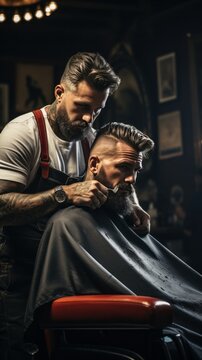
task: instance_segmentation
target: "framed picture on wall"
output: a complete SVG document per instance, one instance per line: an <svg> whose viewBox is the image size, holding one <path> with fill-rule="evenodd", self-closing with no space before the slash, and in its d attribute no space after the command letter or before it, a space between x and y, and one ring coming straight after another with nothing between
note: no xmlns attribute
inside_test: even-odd
<svg viewBox="0 0 202 360"><path fill-rule="evenodd" d="M163 56L158 57L156 61L157 61L157 75L158 95L158 99L159 103L161 103L176 99L177 98L177 94L176 73L176 62L175 53L170 53Z"/></svg>
<svg viewBox="0 0 202 360"><path fill-rule="evenodd" d="M0 132L6 123L7 123L9 115L9 88L8 84L1 83L0 86Z"/></svg>
<svg viewBox="0 0 202 360"><path fill-rule="evenodd" d="M159 154L159 158L162 159L167 159L172 157L179 156L183 154L182 134L181 127L181 118L180 111L176 111L164 114L158 116L158 132Z"/></svg>
<svg viewBox="0 0 202 360"><path fill-rule="evenodd" d="M17 113L22 113L30 111L41 107L52 102L53 98L53 68L51 65L41 64L19 63L16 68L16 98L15 109Z"/></svg>

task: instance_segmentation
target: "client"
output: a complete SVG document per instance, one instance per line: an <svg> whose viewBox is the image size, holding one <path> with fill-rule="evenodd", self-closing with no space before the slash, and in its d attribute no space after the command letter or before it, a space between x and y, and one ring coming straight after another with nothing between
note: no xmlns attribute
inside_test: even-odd
<svg viewBox="0 0 202 360"><path fill-rule="evenodd" d="M150 235L143 237L137 235L134 227L130 223L130 216L132 209L132 187L142 166L143 156L154 147L153 141L147 136L132 126L118 123L111 123L106 125L99 130L91 151L85 180L99 181L109 188L108 193L108 198L105 204L94 210L88 208L71 206L57 212L49 221L39 246L25 319L25 329L32 323L35 310L42 305L60 297L81 294L126 294L158 297L171 303L174 310L174 321L171 329L182 334L185 343L190 351L190 359L202 360L202 276L186 264Z"/></svg>

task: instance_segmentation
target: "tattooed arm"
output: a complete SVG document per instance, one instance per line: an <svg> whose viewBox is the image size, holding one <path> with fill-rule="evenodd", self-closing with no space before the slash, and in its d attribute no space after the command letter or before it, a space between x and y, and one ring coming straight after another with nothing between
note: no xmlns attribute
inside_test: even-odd
<svg viewBox="0 0 202 360"><path fill-rule="evenodd" d="M21 194L24 189L24 185L14 182L10 181L0 180L0 226L11 225L21 225L32 222L40 218L58 207L58 205L54 198L54 191L52 190L41 193L31 194Z"/></svg>
<svg viewBox="0 0 202 360"><path fill-rule="evenodd" d="M24 185L11 181L0 180L0 226L10 225L21 225L33 222L41 217L59 209L60 205L56 201L54 195L54 189L34 194L23 194L24 189ZM67 196L67 203L70 205L86 206L94 209L99 207L106 201L108 192L107 188L97 181L91 180L93 181L85 181L81 183L77 183L67 186L62 186Z"/></svg>

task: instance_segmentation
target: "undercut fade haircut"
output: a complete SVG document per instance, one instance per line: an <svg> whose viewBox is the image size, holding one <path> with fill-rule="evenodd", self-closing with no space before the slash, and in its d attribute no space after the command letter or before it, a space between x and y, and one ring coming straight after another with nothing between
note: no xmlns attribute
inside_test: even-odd
<svg viewBox="0 0 202 360"><path fill-rule="evenodd" d="M92 150L94 146L97 143L101 137L109 137L115 139L115 141L123 141L134 148L136 151L141 152L144 156L150 151L154 148L154 142L150 137L139 130L135 127L131 125L122 123L115 122L111 122L106 124L99 129L96 136L95 140L92 146Z"/></svg>
<svg viewBox="0 0 202 360"><path fill-rule="evenodd" d="M66 66L63 74L61 78L61 83L65 88L73 91L80 82L84 80L88 82L95 90L100 91L104 91L109 89L110 95L114 93L117 89L119 85L121 80L115 73L110 65L99 53L83 52L78 52L69 59Z"/></svg>

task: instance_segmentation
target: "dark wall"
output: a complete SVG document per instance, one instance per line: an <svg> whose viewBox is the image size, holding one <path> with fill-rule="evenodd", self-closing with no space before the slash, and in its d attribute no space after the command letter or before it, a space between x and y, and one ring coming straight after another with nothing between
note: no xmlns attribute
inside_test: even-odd
<svg viewBox="0 0 202 360"><path fill-rule="evenodd" d="M182 187L184 194L183 206L186 212L189 213L189 207L195 187L195 177L196 169L201 166L200 162L196 160L195 152L196 140L195 127L198 120L200 129L201 119L196 117L197 110L193 107L198 103L193 101L193 88L197 86L193 81L193 73L197 72L197 62L191 59L194 55L195 47L190 48L190 43L194 44L195 39L200 39L202 28L200 15L202 8L200 2L189 3L187 6L177 6L167 10L159 14L152 14L147 21L140 22L139 26L131 30L130 38L143 74L149 97L151 109L152 133L156 143L156 150L153 156L153 166L152 171L149 175L154 178L157 183L159 195L159 211L163 211L163 219L161 219L164 225L168 223L168 216L170 204L170 192L172 187L176 185ZM177 111L180 111L183 152L181 156L176 156L165 159L160 159L158 153L159 138L158 125L158 116ZM156 58L171 53L175 53L176 61L177 87L177 98L160 104L158 99L157 78ZM197 89L194 96L199 96Z"/></svg>

